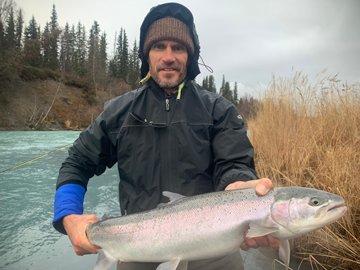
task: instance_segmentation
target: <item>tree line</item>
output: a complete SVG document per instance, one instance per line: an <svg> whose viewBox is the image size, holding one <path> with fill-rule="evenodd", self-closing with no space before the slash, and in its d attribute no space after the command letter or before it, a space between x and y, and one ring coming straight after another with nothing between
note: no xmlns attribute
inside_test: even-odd
<svg viewBox="0 0 360 270"><path fill-rule="evenodd" d="M251 116L255 116L257 106L260 106L260 102L256 99L246 93L240 98L238 92L238 87L237 82L234 83L234 87L235 88L231 89L230 82L225 80L225 75L223 75L221 86L217 92L214 75L210 75L205 77L202 82L202 87L211 92L217 93L232 102L235 106L246 122Z"/></svg>
<svg viewBox="0 0 360 270"><path fill-rule="evenodd" d="M0 0L0 80L10 80L18 74L21 66L28 66L56 71L82 78L92 83L96 94L99 87L105 89L108 82L113 79L124 80L135 87L139 77L140 61L138 57L138 42L134 40L131 49L125 29L121 28L119 34L115 33L114 55L109 59L107 51L107 33L101 30L98 21L94 21L88 32L80 20L76 25L67 23L64 28L59 27L57 13L54 3L50 15L50 19L42 29L33 15L28 24L24 26L24 17L21 9L16 9L16 3L12 0ZM214 76L210 75L205 77L202 82L202 87L211 92L216 92L232 102L245 116L249 116L251 110L256 102L252 97L246 96L240 98L238 95L237 82L235 82L233 90L223 74L221 87L217 91Z"/></svg>
<svg viewBox="0 0 360 270"><path fill-rule="evenodd" d="M67 21L63 30L59 26L55 3L51 11L50 21L46 23L42 29L33 15L27 26L24 26L24 20L23 13L21 9L16 10L16 5L14 1L10 0L0 0L0 78L10 78L14 75L21 65L30 66L38 68L60 71L90 80L96 89L98 85L104 85L109 79L114 78L124 79L131 84L137 80L139 72L140 63L137 55L138 49L138 45L135 39L130 50L129 44L125 29L121 28L119 35L116 35L116 48L113 58L109 59L107 51L107 35L105 31L101 31L99 23L95 20L88 33L80 20L75 27L74 23L71 27Z"/></svg>

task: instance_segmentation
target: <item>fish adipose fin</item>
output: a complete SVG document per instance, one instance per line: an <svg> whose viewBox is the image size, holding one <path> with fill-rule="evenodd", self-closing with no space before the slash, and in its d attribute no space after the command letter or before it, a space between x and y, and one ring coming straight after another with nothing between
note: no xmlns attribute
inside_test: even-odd
<svg viewBox="0 0 360 270"><path fill-rule="evenodd" d="M252 222L251 222L249 226L250 228L247 233L246 237L250 238L254 237L258 237L270 234L279 231L279 228L277 227L265 227Z"/></svg>
<svg viewBox="0 0 360 270"><path fill-rule="evenodd" d="M106 270L108 269L118 261L112 257L106 254L104 250L101 249L97 250L97 251L99 255L98 256L94 270Z"/></svg>
<svg viewBox="0 0 360 270"><path fill-rule="evenodd" d="M187 270L188 264L188 262L186 261L182 261L181 263L180 259L174 259L174 260L160 264L157 268L156 270Z"/></svg>
<svg viewBox="0 0 360 270"><path fill-rule="evenodd" d="M280 239L280 243L279 256L281 260L283 260L286 266L286 269L284 270L288 270L289 269L290 255L290 248L289 241L284 239Z"/></svg>

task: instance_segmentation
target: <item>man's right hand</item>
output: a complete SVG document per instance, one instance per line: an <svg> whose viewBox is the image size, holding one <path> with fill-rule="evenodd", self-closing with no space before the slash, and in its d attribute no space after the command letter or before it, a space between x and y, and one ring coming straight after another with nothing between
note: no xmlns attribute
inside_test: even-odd
<svg viewBox="0 0 360 270"><path fill-rule="evenodd" d="M86 235L86 227L89 225L98 221L98 218L94 215L79 215L71 214L63 218L63 225L72 244L74 248L75 253L80 256L87 254L96 254L98 249L101 248L92 244L91 244Z"/></svg>

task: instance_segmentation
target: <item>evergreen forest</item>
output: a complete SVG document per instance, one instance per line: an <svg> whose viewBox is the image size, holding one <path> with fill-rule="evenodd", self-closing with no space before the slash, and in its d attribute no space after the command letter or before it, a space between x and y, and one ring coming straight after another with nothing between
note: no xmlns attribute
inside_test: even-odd
<svg viewBox="0 0 360 270"><path fill-rule="evenodd" d="M108 44L106 31L100 27L99 21L94 20L91 28L87 30L80 20L76 25L67 23L63 26L59 26L55 3L50 12L49 20L44 26L40 26L33 15L29 22L25 23L22 8L16 8L16 3L12 0L0 0L0 82L11 81L20 78L24 80L43 79L49 77L59 79L59 76L65 81L76 86L86 84L95 91L95 97L98 90L106 91L107 87L110 83L125 81L133 90L138 85L139 79L140 60L138 56L138 41L129 42L125 28L120 28L119 33L115 33L114 55L110 58L107 50ZM251 110L256 104L256 100L249 96L239 97L236 81L232 90L224 75L221 86L217 91L214 75L204 77L201 85L209 91L218 93L234 103L242 115L248 118Z"/></svg>

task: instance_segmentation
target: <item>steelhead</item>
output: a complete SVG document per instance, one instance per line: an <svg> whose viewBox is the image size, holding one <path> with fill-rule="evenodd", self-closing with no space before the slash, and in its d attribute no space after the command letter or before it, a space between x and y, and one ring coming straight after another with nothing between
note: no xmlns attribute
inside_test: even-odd
<svg viewBox="0 0 360 270"><path fill-rule="evenodd" d="M292 239L316 230L333 222L343 216L347 209L343 198L337 195L315 189L298 187L286 187L282 188L273 188L266 196L258 196L254 189L247 189L215 192L189 197L169 192L162 193L170 199L170 203L160 205L155 209L135 214L112 218L105 218L101 221L88 226L86 232L91 243L102 247L98 251L98 257L94 270L105 270L109 268L116 262L159 262L158 270L173 270L177 269L186 270L189 261L225 256L239 250L240 245L244 240L243 233L249 228L247 237L257 237L270 234L280 239L279 257L285 262L287 270L290 259L290 248L288 239Z"/></svg>

